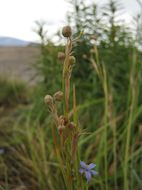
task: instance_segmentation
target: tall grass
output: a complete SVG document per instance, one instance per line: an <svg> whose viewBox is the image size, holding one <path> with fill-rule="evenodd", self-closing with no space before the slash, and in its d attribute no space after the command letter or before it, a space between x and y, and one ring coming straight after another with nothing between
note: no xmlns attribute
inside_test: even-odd
<svg viewBox="0 0 142 190"><path fill-rule="evenodd" d="M75 85L70 89L72 85L70 81L71 71L68 66L70 53L72 52L71 39L67 39L67 43L63 68L62 85L62 90L63 94L59 91L52 96L47 95L46 100L47 106L43 105L36 111L35 120L33 119L34 103L26 108L26 113L21 114L12 126L4 142L8 139L8 145L5 150L4 154L0 154L0 188L5 190L17 188L47 190L64 190L68 189L73 190L93 189L104 190L115 190L119 189L130 190L140 190L142 186L141 178L142 174L142 147L141 149L142 142L141 138L142 132L142 124L141 116L142 112L141 91L142 86L141 83L141 62L137 49L134 49L130 61L130 69L127 74L129 79L126 88L124 100L127 100L124 105L122 104L123 94L117 94L112 83L109 71L106 66L106 63L102 61L96 46L94 48L89 59L94 69L93 71L99 81L101 91L100 96L95 96L90 100L85 100L81 105L77 105L76 95L78 89L75 89ZM94 178L88 183L86 183L86 178L79 173L79 160L83 160L88 163L95 162L97 166L98 176ZM50 113L46 113L45 119L43 123L38 121L39 115L42 110L49 109ZM67 118L72 125L73 129L66 129L63 124ZM93 114L93 121L89 116ZM1 141L0 148L3 148ZM63 98L63 103L59 101Z"/></svg>
<svg viewBox="0 0 142 190"><path fill-rule="evenodd" d="M3 78L0 78L0 90L1 88L0 95L0 105L7 106L13 106L19 102L21 101L22 102L26 101L25 93L24 93L26 89L26 87L24 83L19 81L10 81Z"/></svg>

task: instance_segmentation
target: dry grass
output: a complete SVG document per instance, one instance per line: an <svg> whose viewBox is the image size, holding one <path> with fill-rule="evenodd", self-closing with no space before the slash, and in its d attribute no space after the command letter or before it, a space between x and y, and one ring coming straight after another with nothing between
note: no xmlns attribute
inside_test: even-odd
<svg viewBox="0 0 142 190"><path fill-rule="evenodd" d="M28 47L0 47L0 76L9 79L19 79L29 83L33 83L33 81L31 81L36 72L34 71L33 67L33 63L35 63L40 53L40 51L38 47L26 46Z"/></svg>

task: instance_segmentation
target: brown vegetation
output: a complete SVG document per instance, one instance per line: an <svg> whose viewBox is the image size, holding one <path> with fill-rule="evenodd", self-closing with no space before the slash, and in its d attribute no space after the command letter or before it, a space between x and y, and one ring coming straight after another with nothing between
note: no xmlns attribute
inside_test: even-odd
<svg viewBox="0 0 142 190"><path fill-rule="evenodd" d="M38 47L32 47L29 46L25 47L0 47L0 77L10 79L14 79L23 80L26 82L28 82L33 83L32 79L36 72L35 71L33 67L33 65L36 61L40 52Z"/></svg>

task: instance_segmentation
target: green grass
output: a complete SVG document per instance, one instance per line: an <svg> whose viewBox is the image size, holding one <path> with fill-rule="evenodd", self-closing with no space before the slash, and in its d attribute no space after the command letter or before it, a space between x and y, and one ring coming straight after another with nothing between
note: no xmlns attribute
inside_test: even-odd
<svg viewBox="0 0 142 190"><path fill-rule="evenodd" d="M0 90L1 88L0 95L0 106L13 106L23 101L23 102L26 101L25 93L26 87L24 83L23 82L15 81L9 81L3 78L0 78Z"/></svg>
<svg viewBox="0 0 142 190"><path fill-rule="evenodd" d="M120 102L118 97L117 103L113 101L114 97L112 89L107 82L108 74L104 71L103 77L104 76L102 85L104 85L104 97L90 101L78 106L77 110L83 114L79 116L81 119L86 111L92 107L101 106L102 108L102 113L101 118L96 118L99 122L96 126L94 125L91 132L88 130L88 126L85 127L83 134L79 142L79 147L81 159L90 162L95 162L97 165L97 170L99 174L90 184L90 188L95 189L102 190L106 189L110 190L119 189L133 189L137 190L141 189L142 183L141 184L142 164L141 157L142 153L141 142L141 138L139 132L141 123L139 123L139 118L142 113L142 109L141 104L138 103L139 87L138 79L139 73L137 69L137 61L135 58L132 63L132 68L130 74L130 79L128 95L128 101L127 106L123 113L116 113L115 104ZM47 126L41 126L32 121L30 111L23 123L22 119L14 123L9 132L12 134L7 136L10 147L10 151L5 154L7 155L0 155L0 165L2 169L0 173L0 184L5 190L13 186L17 187L23 184L29 189L33 189L52 190L65 189L63 180L60 176L60 166L57 159L51 136L52 131L50 125L50 118L48 114L46 120ZM96 117L98 113L94 113L94 117ZM91 124L91 120L89 124Z"/></svg>
<svg viewBox="0 0 142 190"><path fill-rule="evenodd" d="M136 50L134 50L129 63L131 66L127 73L121 73L127 75L128 78L125 95L116 92L110 80L110 76L105 64L100 62L98 52L92 56L91 62L99 81L101 91L100 96L95 96L85 100L81 105L76 105L75 95L78 89L73 88L73 106L71 113L74 112L74 122L78 122L81 134L78 145L78 156L87 163L95 162L99 175L94 177L87 188L91 190L116 190L120 189L129 190L140 190L142 186L142 142L141 138L142 134L142 122L141 118L142 112L141 91L141 63ZM67 190L66 173L62 175L65 171L64 163L58 154L60 153L59 146L54 146L59 143L58 135L50 115L47 111L47 107L43 104L43 99L45 91L38 86L37 89L32 91L32 101L25 106L19 109L19 104L21 104L23 99L27 98L27 93L25 96L25 86L20 83L15 83L3 80L0 80L0 87L2 90L0 94L0 109L1 113L0 133L1 137L0 142L0 148L6 149L5 154L0 154L0 190L9 190L23 186L27 189L36 190L34 189L45 190ZM84 178L76 172L77 183L83 190ZM5 107L5 114L3 114L3 107ZM119 85L124 85L122 80ZM10 113L18 113L16 116ZM67 114L70 114L67 109ZM78 168L77 163L75 168ZM83 180L83 183L78 182ZM125 99L125 105L123 103Z"/></svg>

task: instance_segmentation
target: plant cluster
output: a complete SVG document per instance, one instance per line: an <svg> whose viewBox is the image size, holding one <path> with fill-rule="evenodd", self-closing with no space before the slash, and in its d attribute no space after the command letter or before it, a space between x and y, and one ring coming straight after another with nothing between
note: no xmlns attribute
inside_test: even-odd
<svg viewBox="0 0 142 190"><path fill-rule="evenodd" d="M67 40L65 48L65 53L59 51L58 58L63 61L62 84L62 91L57 91L53 96L49 95L49 94L45 96L44 100L48 107L49 112L52 114L54 121L56 127L53 127L52 132L53 141L56 154L64 180L65 185L68 190L78 189L82 190L88 187L88 183L84 187L83 181L79 173L79 162L81 166L80 170L80 174L85 173L87 181L88 182L90 181L92 175L96 175L98 173L92 169L96 166L93 163L87 166L84 162L80 161L78 150L78 141L81 134L81 130L80 130L77 111L76 100L75 85L73 88L73 107L74 108L70 109L70 81L73 67L76 61L75 57L72 55L73 53L72 49L74 44L78 38L72 40L72 31L70 26L65 26L62 30L62 34ZM63 100L63 113L61 114L58 113L57 104Z"/></svg>

